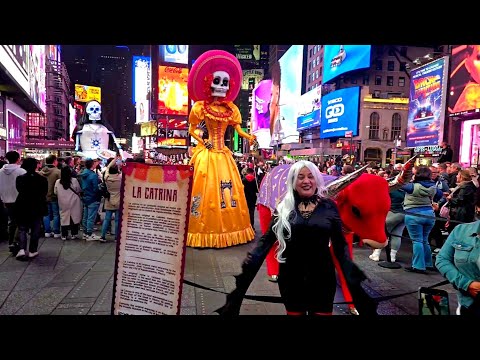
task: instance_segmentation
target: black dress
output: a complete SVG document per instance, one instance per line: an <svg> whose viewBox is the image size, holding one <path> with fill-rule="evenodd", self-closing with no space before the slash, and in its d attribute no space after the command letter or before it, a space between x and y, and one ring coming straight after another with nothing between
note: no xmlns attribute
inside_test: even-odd
<svg viewBox="0 0 480 360"><path fill-rule="evenodd" d="M280 264L278 283L282 299L287 311L292 312L327 313L333 311L333 305L336 289L336 273L330 250L331 245L344 274L356 306L360 313L371 315L376 314L376 305L363 290L360 284L366 277L363 273L351 260L347 244L342 232L342 224L336 204L331 199L321 199L309 218L305 218L298 212L298 198L290 219L291 229L291 238L286 241L286 249L283 254L285 262ZM227 304L216 311L222 315L235 315L239 313L242 300L251 282L255 277L267 254L276 241L276 236L272 228L276 218L276 213L272 219L269 229L247 256L242 265L242 273L236 277L237 288L227 296Z"/></svg>

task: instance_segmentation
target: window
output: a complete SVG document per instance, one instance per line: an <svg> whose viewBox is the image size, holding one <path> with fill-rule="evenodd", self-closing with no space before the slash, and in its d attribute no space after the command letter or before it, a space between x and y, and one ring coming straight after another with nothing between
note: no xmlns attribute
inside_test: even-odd
<svg viewBox="0 0 480 360"><path fill-rule="evenodd" d="M401 47L400 50L400 55L404 57L406 57L407 53L407 47Z"/></svg>
<svg viewBox="0 0 480 360"><path fill-rule="evenodd" d="M311 48L309 52L309 57L311 58L313 55L313 48Z"/></svg>
<svg viewBox="0 0 480 360"><path fill-rule="evenodd" d="M312 62L309 62L309 66L308 70L310 71L312 68Z"/></svg>
<svg viewBox="0 0 480 360"><path fill-rule="evenodd" d="M394 113L392 116L391 135L391 140L395 140L401 138L401 115L398 113Z"/></svg>
<svg viewBox="0 0 480 360"><path fill-rule="evenodd" d="M363 85L368 85L369 83L369 76L368 74L364 74L363 77Z"/></svg>
<svg viewBox="0 0 480 360"><path fill-rule="evenodd" d="M388 56L395 56L395 49L391 47L388 49Z"/></svg>
<svg viewBox="0 0 480 360"><path fill-rule="evenodd" d="M375 62L375 69L378 70L382 70L383 66L382 68L383 63L382 65L382 59L377 59Z"/></svg>
<svg viewBox="0 0 480 360"><path fill-rule="evenodd" d="M317 50L317 47L314 47L313 50L313 54L316 54Z"/></svg>
<svg viewBox="0 0 480 360"><path fill-rule="evenodd" d="M393 81L393 76L387 76L387 86L393 86L394 80Z"/></svg>
<svg viewBox="0 0 480 360"><path fill-rule="evenodd" d="M399 77L398 82L398 86L400 87L404 87L405 85L405 77Z"/></svg>
<svg viewBox="0 0 480 360"><path fill-rule="evenodd" d="M408 70L406 68L406 62L400 62L400 66L399 69L400 71L404 71Z"/></svg>
<svg viewBox="0 0 480 360"><path fill-rule="evenodd" d="M382 76L378 75L376 75L375 78L375 85L381 85L382 83Z"/></svg>
<svg viewBox="0 0 480 360"><path fill-rule="evenodd" d="M323 67L320 67L319 69L319 73L322 74Z"/></svg>
<svg viewBox="0 0 480 360"><path fill-rule="evenodd" d="M315 78L318 79L319 74L318 69L315 71Z"/></svg>
<svg viewBox="0 0 480 360"><path fill-rule="evenodd" d="M320 63L320 56L317 56L316 61L316 62L317 67Z"/></svg>
<svg viewBox="0 0 480 360"><path fill-rule="evenodd" d="M370 116L369 131L369 139L379 139L379 123L380 117L378 113L377 112L373 112Z"/></svg>
<svg viewBox="0 0 480 360"><path fill-rule="evenodd" d="M395 69L395 62L393 61L388 61L387 66L387 70L390 71L394 71Z"/></svg>

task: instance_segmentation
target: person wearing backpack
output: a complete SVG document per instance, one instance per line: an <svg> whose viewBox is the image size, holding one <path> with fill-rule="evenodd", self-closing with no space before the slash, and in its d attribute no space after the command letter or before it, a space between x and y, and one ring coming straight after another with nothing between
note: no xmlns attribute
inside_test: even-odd
<svg viewBox="0 0 480 360"><path fill-rule="evenodd" d="M110 161L104 173L104 182L109 195L105 197L104 209L106 213L103 221L100 242L106 242L106 234L112 219L112 215L114 215L115 224L114 228L116 240L119 235L119 219L120 197L120 192L122 175L119 169L119 161L121 163L121 158L115 158Z"/></svg>

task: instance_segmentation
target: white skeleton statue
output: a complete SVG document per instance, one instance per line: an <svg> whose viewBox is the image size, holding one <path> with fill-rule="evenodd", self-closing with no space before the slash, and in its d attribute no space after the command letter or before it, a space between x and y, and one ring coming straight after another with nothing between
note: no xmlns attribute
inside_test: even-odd
<svg viewBox="0 0 480 360"><path fill-rule="evenodd" d="M100 123L96 123L101 121L101 106L99 102L95 101L91 101L86 104L85 110L90 122L83 124L83 127L76 134L76 146L75 150L79 152L79 147L84 157L93 159L97 158L102 150L108 150L110 135L123 158L123 152L113 132L107 129L107 127Z"/></svg>
<svg viewBox="0 0 480 360"><path fill-rule="evenodd" d="M215 97L225 97L229 88L230 84L230 77L228 73L224 71L217 71L213 73L213 79L211 84L212 94Z"/></svg>

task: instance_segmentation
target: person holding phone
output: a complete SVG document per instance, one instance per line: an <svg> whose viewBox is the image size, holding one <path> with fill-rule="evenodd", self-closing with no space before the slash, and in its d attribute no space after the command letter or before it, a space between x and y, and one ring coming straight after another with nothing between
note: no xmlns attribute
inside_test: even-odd
<svg viewBox="0 0 480 360"><path fill-rule="evenodd" d="M459 314L467 316L480 317L480 221L480 190L477 189L475 200L475 217L476 221L457 225L448 237L445 243L438 254L436 260L436 266L439 272L453 285L457 292L459 307Z"/></svg>

